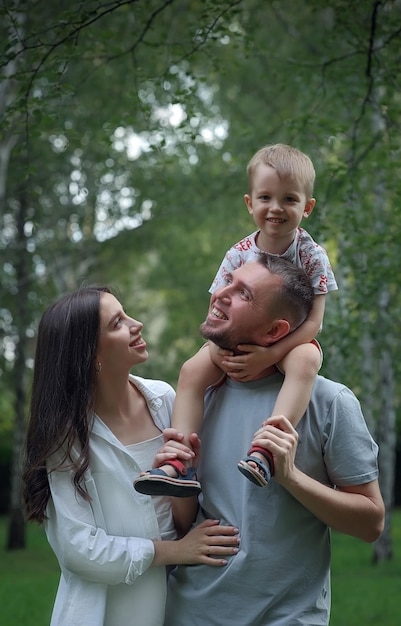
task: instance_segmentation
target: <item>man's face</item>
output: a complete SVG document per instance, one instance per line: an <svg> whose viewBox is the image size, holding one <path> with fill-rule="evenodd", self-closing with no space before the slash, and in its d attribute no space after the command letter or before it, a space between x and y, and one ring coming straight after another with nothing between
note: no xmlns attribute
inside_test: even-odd
<svg viewBox="0 0 401 626"><path fill-rule="evenodd" d="M236 352L238 344L246 344L269 345L270 341L268 334L274 320L274 315L271 304L274 299L274 294L281 284L281 279L267 270L264 266L257 262L250 262L232 272L230 284L217 290L211 297L207 318L200 328L202 336L212 341L222 348Z"/></svg>

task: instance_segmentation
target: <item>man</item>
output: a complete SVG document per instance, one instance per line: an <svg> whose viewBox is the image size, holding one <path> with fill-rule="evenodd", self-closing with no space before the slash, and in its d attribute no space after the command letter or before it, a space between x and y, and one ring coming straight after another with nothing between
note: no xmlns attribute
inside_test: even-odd
<svg viewBox="0 0 401 626"><path fill-rule="evenodd" d="M309 407L296 430L284 416L271 417L263 428L261 424L271 410L284 376L272 366L250 382L238 382L226 377L223 384L213 389L206 398L199 477L203 488L196 524L208 517L238 527L240 532L240 551L222 568L179 566L170 576L165 626L257 626L328 625L330 611L330 527L369 542L376 540L384 527L384 507L378 486L377 448L368 431L357 400L350 390L338 383L317 377ZM308 281L303 272L282 259L265 255L257 262L247 263L233 272L230 284L212 294L207 320L201 326L202 335L226 349L235 350L237 345L247 343L266 345L278 341L306 318L311 296ZM236 467L244 445L250 441L273 455L275 474L268 486L262 489L242 478Z"/></svg>

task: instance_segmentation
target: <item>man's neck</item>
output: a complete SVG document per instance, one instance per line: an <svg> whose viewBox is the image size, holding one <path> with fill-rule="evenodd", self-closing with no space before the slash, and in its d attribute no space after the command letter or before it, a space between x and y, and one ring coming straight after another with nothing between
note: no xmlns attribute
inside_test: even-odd
<svg viewBox="0 0 401 626"><path fill-rule="evenodd" d="M245 381L236 381L239 382L250 382L265 378L266 378L273 375L279 371L275 365L272 366L268 368L267 368L253 377L251 378L247 378L247 380ZM228 374L226 376L230 377Z"/></svg>

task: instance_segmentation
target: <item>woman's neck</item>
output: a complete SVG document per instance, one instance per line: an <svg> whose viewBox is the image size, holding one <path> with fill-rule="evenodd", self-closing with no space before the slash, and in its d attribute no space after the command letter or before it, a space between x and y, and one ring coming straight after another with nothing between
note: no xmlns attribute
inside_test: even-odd
<svg viewBox="0 0 401 626"><path fill-rule="evenodd" d="M95 411L99 416L111 414L114 415L123 415L131 412L132 405L135 401L136 393L135 395L136 388L130 383L129 378L107 379L100 376L97 387L95 399Z"/></svg>
<svg viewBox="0 0 401 626"><path fill-rule="evenodd" d="M127 379L124 384L105 384L99 385L95 405L95 411L98 416L108 427L124 446L148 440L155 437L160 434L160 430L156 427L149 410L144 396L134 384Z"/></svg>

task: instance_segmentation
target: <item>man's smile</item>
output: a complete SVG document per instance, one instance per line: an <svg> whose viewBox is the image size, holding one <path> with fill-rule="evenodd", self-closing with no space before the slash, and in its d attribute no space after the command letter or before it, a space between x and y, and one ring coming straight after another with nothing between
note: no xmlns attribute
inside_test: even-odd
<svg viewBox="0 0 401 626"><path fill-rule="evenodd" d="M211 310L211 315L214 317L216 317L223 320L228 320L228 317L219 309L214 306L213 306Z"/></svg>

